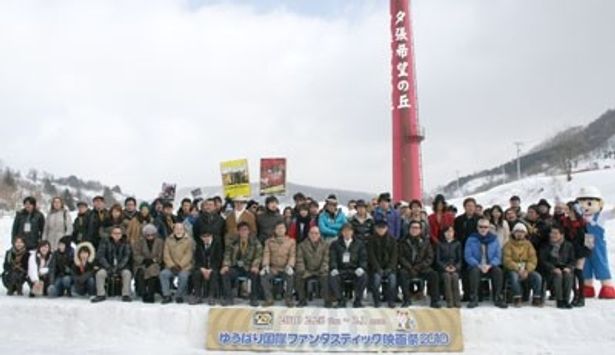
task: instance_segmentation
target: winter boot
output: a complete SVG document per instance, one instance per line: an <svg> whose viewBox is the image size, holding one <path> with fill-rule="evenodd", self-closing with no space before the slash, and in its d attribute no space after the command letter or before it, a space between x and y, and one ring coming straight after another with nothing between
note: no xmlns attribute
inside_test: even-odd
<svg viewBox="0 0 615 355"><path fill-rule="evenodd" d="M595 296L595 290L593 286L591 286L583 285L583 293L585 298L594 298Z"/></svg>
<svg viewBox="0 0 615 355"><path fill-rule="evenodd" d="M599 298L602 299L615 299L615 287L611 286L607 286L603 285L601 288L599 295Z"/></svg>

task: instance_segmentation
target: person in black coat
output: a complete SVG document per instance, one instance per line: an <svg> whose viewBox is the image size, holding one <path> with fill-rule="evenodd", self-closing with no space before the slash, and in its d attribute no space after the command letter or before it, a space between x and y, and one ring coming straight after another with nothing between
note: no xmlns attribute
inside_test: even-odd
<svg viewBox="0 0 615 355"><path fill-rule="evenodd" d="M73 267L73 283L75 292L80 296L89 295L94 296L96 291L95 286L94 273L95 275L95 260L96 254L93 245L89 242L83 242L77 245L72 267Z"/></svg>
<svg viewBox="0 0 615 355"><path fill-rule="evenodd" d="M207 297L209 305L215 305L215 296L218 292L220 279L220 270L222 265L223 255L223 251L221 241L221 237L215 238L209 233L205 233L200 238L200 242L196 244L194 255L194 268L192 272L192 280L194 288L194 297L189 303L192 305L201 304L203 297Z"/></svg>
<svg viewBox="0 0 615 355"><path fill-rule="evenodd" d="M412 221L409 226L410 234L405 238L399 241L398 246L399 248L398 257L400 269L400 282L402 286L403 298L403 303L402 307L407 307L411 305L410 287L412 279L421 279L426 280L431 301L431 308L440 308L440 295L438 274L431 266L434 260L434 253L430 242L422 238L422 226L420 222L416 221Z"/></svg>
<svg viewBox="0 0 615 355"><path fill-rule="evenodd" d="M177 219L175 215L173 215L173 204L166 200L163 204L163 209L162 213L158 214L155 223L158 228L158 235L163 239L172 234L174 227L175 223L177 223Z"/></svg>
<svg viewBox="0 0 615 355"><path fill-rule="evenodd" d="M39 241L43 239L42 238L45 222L45 217L37 208L37 202L34 197L28 196L23 201L24 208L16 214L12 227L12 243L17 236L21 236L25 242L27 250L35 250L38 246Z"/></svg>
<svg viewBox="0 0 615 355"><path fill-rule="evenodd" d="M101 196L96 196L93 200L94 209L91 212L89 220L89 225L87 229L87 234L85 240L91 243L97 249L104 233L104 225L105 221L109 218L109 212L105 206L105 199Z"/></svg>
<svg viewBox="0 0 615 355"><path fill-rule="evenodd" d="M342 228L340 237L331 244L330 249L330 267L329 288L336 299L338 308L346 308L346 301L342 295L343 282L351 282L354 286L354 293L355 299L353 303L353 308L363 308L362 299L367 283L367 278L366 271L368 267L368 257L365 244L361 241L353 238L353 229L351 224L345 224Z"/></svg>
<svg viewBox="0 0 615 355"><path fill-rule="evenodd" d="M545 221L539 218L538 208L535 204L528 207L526 215L524 222L526 224L528 231L528 238L536 250L541 250L542 246L549 243L550 227Z"/></svg>
<svg viewBox="0 0 615 355"><path fill-rule="evenodd" d="M87 203L80 201L77 205L78 209L78 213L73 223L73 236L72 240L77 244L79 244L85 241L87 236L91 234L89 230L91 223L90 219L91 219L93 215L91 210L88 207Z"/></svg>
<svg viewBox="0 0 615 355"><path fill-rule="evenodd" d="M121 227L116 226L111 229L109 238L103 238L96 253L98 266L101 268L96 272L96 290L97 296L91 301L95 303L106 300L106 295L105 284L108 276L112 280L120 276L122 284L122 301L127 302L131 302L130 291L130 287L132 278L131 265L131 261L132 251L130 245L127 243Z"/></svg>
<svg viewBox="0 0 615 355"><path fill-rule="evenodd" d="M568 241L564 240L564 228L560 225L553 225L551 229L549 242L543 245L540 251L539 265L544 277L551 286L554 292L557 303L557 308L568 309L572 308L570 301L570 295L573 283L573 274L576 262L574 252L574 246Z"/></svg>
<svg viewBox="0 0 615 355"><path fill-rule="evenodd" d="M372 292L374 304L376 308L380 307L381 297L380 289L383 279L388 280L387 289L385 295L387 305L391 308L395 308L395 300L397 292L397 284L396 276L398 259L397 246L397 242L388 232L388 226L386 221L381 220L375 223L375 234L370 237L367 242L369 272L372 280Z"/></svg>
<svg viewBox="0 0 615 355"><path fill-rule="evenodd" d="M5 255L3 267L2 278L3 285L7 290L7 295L11 296L16 293L21 296L23 285L26 281L28 266L28 250L27 250L24 237L20 236L16 236L14 239L12 248L7 251Z"/></svg>
<svg viewBox="0 0 615 355"><path fill-rule="evenodd" d="M444 293L448 308L461 308L459 282L459 278L462 265L463 255L460 241L455 239L454 226L444 226L441 232L440 241L437 245L436 252L436 260L435 264L443 283Z"/></svg>
<svg viewBox="0 0 615 355"><path fill-rule="evenodd" d="M72 281L73 250L71 245L72 235L67 235L60 239L57 248L53 253L49 268L50 270L50 289L49 294L53 297L60 297L66 293L70 298L72 295L71 291Z"/></svg>
<svg viewBox="0 0 615 355"><path fill-rule="evenodd" d="M208 198L202 202L202 210L194 224L193 229L193 237L196 245L201 242L200 237L201 236L207 233L211 234L215 239L224 237L225 233L226 223L225 221L216 210L214 200L213 198Z"/></svg>
<svg viewBox="0 0 615 355"><path fill-rule="evenodd" d="M462 249L464 251L466 241L470 235L474 234L477 230L478 221L480 217L477 211L475 198L468 197L463 202L464 214L457 216L454 221L454 226L456 239L460 241ZM462 301L469 301L470 290L465 261L462 261L462 279L463 297Z"/></svg>

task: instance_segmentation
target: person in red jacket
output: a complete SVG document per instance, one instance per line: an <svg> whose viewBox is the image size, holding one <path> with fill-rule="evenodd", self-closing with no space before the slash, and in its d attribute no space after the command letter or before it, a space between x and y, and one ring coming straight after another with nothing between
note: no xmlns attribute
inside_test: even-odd
<svg viewBox="0 0 615 355"><path fill-rule="evenodd" d="M305 203L298 206L298 214L293 219L288 231L288 235L298 243L300 243L308 237L309 231L312 226L317 226L317 222L316 218L310 215L309 210L309 206Z"/></svg>
<svg viewBox="0 0 615 355"><path fill-rule="evenodd" d="M432 245L439 243L439 238L441 234L443 226L449 226L454 224L454 215L447 210L447 205L444 196L439 193L435 198L433 202L433 213L429 215L428 219L430 234L430 240Z"/></svg>

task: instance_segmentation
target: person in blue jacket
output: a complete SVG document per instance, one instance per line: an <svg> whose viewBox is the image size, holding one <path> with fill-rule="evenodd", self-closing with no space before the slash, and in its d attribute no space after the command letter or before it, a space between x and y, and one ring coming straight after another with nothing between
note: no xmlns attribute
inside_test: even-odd
<svg viewBox="0 0 615 355"><path fill-rule="evenodd" d="M329 243L337 239L342 228L346 223L347 219L341 208L338 208L338 202L336 196L332 194L327 197L324 210L320 214L318 220L318 226L323 239Z"/></svg>
<svg viewBox="0 0 615 355"><path fill-rule="evenodd" d="M468 308L474 308L478 306L478 293L481 277L484 276L491 279L495 307L503 308L507 308L507 305L502 294L503 286L503 273L500 267L502 260L502 249L498 240L497 236L489 231L490 224L489 220L485 218L480 218L477 224L477 231L469 236L466 242L464 253L464 258L467 264L467 274L469 281L470 294Z"/></svg>
<svg viewBox="0 0 615 355"><path fill-rule="evenodd" d="M377 223L381 221L387 222L389 234L393 236L395 239L399 240L401 235L401 217L398 211L394 209L391 203L391 198L390 193L381 193L378 198L378 205L375 209L373 213L374 222Z"/></svg>

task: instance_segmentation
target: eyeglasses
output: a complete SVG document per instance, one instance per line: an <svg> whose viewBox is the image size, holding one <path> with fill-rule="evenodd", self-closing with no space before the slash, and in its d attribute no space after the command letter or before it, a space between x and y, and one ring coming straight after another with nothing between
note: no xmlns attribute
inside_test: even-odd
<svg viewBox="0 0 615 355"><path fill-rule="evenodd" d="M488 226L478 226L479 229L487 229L490 227Z"/></svg>
<svg viewBox="0 0 615 355"><path fill-rule="evenodd" d="M147 233L149 234L144 234L145 237L155 236L155 234L151 233Z"/></svg>

